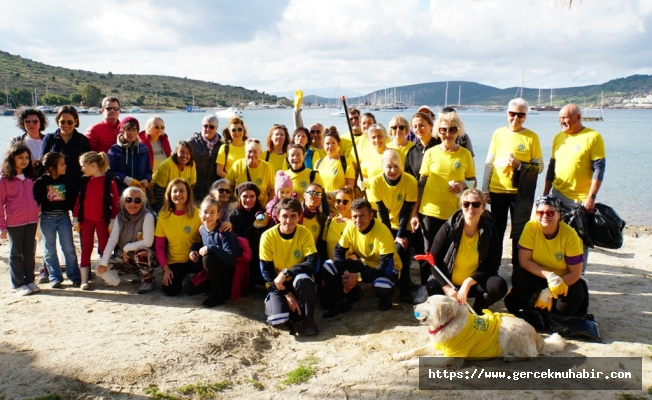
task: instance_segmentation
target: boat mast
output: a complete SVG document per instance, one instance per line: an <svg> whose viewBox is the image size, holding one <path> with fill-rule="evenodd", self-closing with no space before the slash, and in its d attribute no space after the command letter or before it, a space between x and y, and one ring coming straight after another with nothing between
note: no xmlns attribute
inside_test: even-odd
<svg viewBox="0 0 652 400"><path fill-rule="evenodd" d="M540 73L539 86L539 90L538 94L537 107L540 107L541 93L541 75Z"/></svg>
<svg viewBox="0 0 652 400"><path fill-rule="evenodd" d="M461 107L461 85L459 85L458 102L458 108Z"/></svg>
<svg viewBox="0 0 652 400"><path fill-rule="evenodd" d="M524 77L524 71L523 69L522 78L522 79L520 91L520 98L523 98L523 93Z"/></svg>
<svg viewBox="0 0 652 400"><path fill-rule="evenodd" d="M448 89L448 81L446 84L445 99L445 106L443 107L447 107L447 103Z"/></svg>

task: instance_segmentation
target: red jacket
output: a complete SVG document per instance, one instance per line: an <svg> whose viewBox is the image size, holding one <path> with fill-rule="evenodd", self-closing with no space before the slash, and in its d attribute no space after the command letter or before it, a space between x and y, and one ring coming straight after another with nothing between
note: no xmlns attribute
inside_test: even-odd
<svg viewBox="0 0 652 400"><path fill-rule="evenodd" d="M153 169L153 163L154 159L153 150L150 140L150 136L144 131L139 132L138 137L139 141L147 146L149 153L149 157L151 166ZM168 138L167 134L163 133L158 137L166 157L170 157L171 153L171 149Z"/></svg>
<svg viewBox="0 0 652 400"><path fill-rule="evenodd" d="M91 151L99 152L104 152L108 154L109 149L115 144L119 133L118 127L119 123L111 124L107 120L103 120L87 128L85 135L89 139Z"/></svg>

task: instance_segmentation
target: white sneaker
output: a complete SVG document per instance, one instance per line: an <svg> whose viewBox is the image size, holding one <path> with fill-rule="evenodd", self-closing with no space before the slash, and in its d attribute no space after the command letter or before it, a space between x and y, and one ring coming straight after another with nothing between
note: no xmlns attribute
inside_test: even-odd
<svg viewBox="0 0 652 400"><path fill-rule="evenodd" d="M418 304L426 302L428 298L428 294L426 286L420 286L413 300L413 304Z"/></svg>
<svg viewBox="0 0 652 400"><path fill-rule="evenodd" d="M34 283L29 283L28 285L32 292L33 293L35 293L40 292L40 288Z"/></svg>
<svg viewBox="0 0 652 400"><path fill-rule="evenodd" d="M82 290L89 290L89 286L88 282L82 282L80 288Z"/></svg>
<svg viewBox="0 0 652 400"><path fill-rule="evenodd" d="M30 285L24 285L17 289L16 288L16 293L21 296L25 296L30 294L33 293L32 289L28 286Z"/></svg>

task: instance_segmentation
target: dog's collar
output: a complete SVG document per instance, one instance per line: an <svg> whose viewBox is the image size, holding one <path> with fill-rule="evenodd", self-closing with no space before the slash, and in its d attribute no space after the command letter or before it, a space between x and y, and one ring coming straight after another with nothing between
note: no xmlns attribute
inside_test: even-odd
<svg viewBox="0 0 652 400"><path fill-rule="evenodd" d="M443 329L451 322L452 322L453 318L451 318L445 323L436 329L435 330L431 330L429 327L428 331L430 335L434 335L436 334Z"/></svg>

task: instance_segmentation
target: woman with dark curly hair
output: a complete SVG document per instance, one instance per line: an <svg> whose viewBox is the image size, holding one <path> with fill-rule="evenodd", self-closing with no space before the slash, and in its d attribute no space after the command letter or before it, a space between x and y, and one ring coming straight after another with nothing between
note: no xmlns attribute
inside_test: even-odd
<svg viewBox="0 0 652 400"><path fill-rule="evenodd" d="M231 167L235 161L245 158L245 143L248 138L247 133L247 129L242 119L234 115L229 121L226 128L223 131L224 144L219 149L216 161L216 173L221 178L225 178Z"/></svg>
<svg viewBox="0 0 652 400"><path fill-rule="evenodd" d="M24 107L17 110L15 114L17 122L17 127L23 131L23 134L16 136L11 139L11 144L22 142L29 148L32 154L32 159L37 167L40 163L40 158L42 141L45 136L42 132L44 131L48 124L47 118L41 110L31 107Z"/></svg>
<svg viewBox="0 0 652 400"><path fill-rule="evenodd" d="M262 153L261 158L271 165L274 176L278 170L285 170L289 168L289 165L287 161L287 150L290 143L290 138L288 130L285 125L274 124L268 133L266 140L267 150Z"/></svg>

